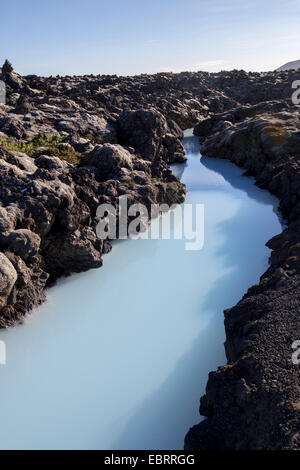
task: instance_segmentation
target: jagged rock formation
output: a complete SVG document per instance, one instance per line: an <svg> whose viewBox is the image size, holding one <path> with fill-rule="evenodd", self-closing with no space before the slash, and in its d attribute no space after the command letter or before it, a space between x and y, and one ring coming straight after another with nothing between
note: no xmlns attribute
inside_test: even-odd
<svg viewBox="0 0 300 470"><path fill-rule="evenodd" d="M211 74L205 72L172 74L166 73L133 77L102 76L58 77L19 76L7 61L2 68L0 79L6 81L7 103L0 106L0 326L12 325L44 299L44 288L63 275L101 266L103 254L110 250L109 240L99 240L95 234L97 206L103 202L117 204L118 196L127 194L130 202L141 202L145 204L183 202L185 189L168 168L168 163L185 161L181 142L182 130L196 125L195 134L205 140L202 151L208 155L228 158L255 176L259 185L279 196L282 211L289 223L288 229L268 243L272 249L271 266L258 285L251 288L239 304L226 312L226 349L228 364L210 375L206 395L201 401L201 412L208 418L189 432L185 440L186 449L264 449L299 448L299 379L297 367L291 364L291 342L300 338L299 317L299 212L300 208L299 125L299 111L291 102L292 82L300 79L299 73L294 71L261 73L248 73L236 70Z"/></svg>

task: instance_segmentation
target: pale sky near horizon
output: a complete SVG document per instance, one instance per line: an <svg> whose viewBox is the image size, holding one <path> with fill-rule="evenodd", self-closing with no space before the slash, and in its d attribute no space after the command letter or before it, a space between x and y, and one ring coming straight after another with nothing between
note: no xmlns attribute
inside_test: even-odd
<svg viewBox="0 0 300 470"><path fill-rule="evenodd" d="M236 68L256 71L273 70L287 62L300 59L300 0L134 0L50 0L13 0L2 4L1 13L2 22L0 32L1 43L0 62L8 58L18 73L43 75L106 74L131 75L142 73L153 73L161 71L206 70L212 72Z"/></svg>

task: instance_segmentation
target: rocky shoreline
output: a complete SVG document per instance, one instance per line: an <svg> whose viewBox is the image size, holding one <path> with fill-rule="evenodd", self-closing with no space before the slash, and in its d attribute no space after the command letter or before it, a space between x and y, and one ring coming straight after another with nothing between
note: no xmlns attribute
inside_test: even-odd
<svg viewBox="0 0 300 470"><path fill-rule="evenodd" d="M299 420L300 407L299 390L299 368L291 362L293 341L300 339L299 306L300 280L299 276L300 184L300 130L299 109L291 103L292 82L300 77L296 71L259 73L236 71L211 74L203 72L167 73L134 77L101 76L53 77L21 76L15 73L8 60L2 67L0 79L6 83L7 98L5 105L0 105L0 188L1 194L0 217L0 327L12 326L44 299L44 289L61 276L102 266L102 256L111 249L109 240L101 241L95 236L96 211L99 204L106 202L116 205L119 196L127 194L130 202L143 202L147 207L154 203L180 203L184 201L185 188L168 168L169 163L186 161L181 141L184 129L195 126L195 134L204 140L202 153L227 159L246 169L248 174L254 175L258 185L276 194L289 228L268 243L272 250L271 265L259 284L250 288L242 300L225 314L227 365L210 374L206 394L201 400L201 413L208 418L190 430L185 440L185 449L298 449L300 445Z"/></svg>
<svg viewBox="0 0 300 470"><path fill-rule="evenodd" d="M96 212L100 204L109 203L117 207L119 196L127 195L129 203L143 203L147 208L156 203L183 203L186 189L167 167L169 163L185 161L184 150L181 144L182 132L176 123L169 121L155 108L122 111L110 124L104 117L92 112L90 102L85 103L85 112L77 103L65 98L52 98L45 92L28 87L34 79L24 79L16 74L7 62L2 69L2 77L7 85L7 105L2 105L0 121L0 171L1 175L0 240L1 257L0 276L0 327L10 326L21 320L24 315L44 300L44 289L62 276L102 266L102 258L111 248L110 240L101 240L96 237L95 228L98 222Z"/></svg>
<svg viewBox="0 0 300 470"><path fill-rule="evenodd" d="M246 169L246 174L254 176L258 186L268 190L279 198L281 211L289 226L266 244L272 251L270 266L258 285L252 286L238 304L225 312L226 346L227 365L210 374L205 396L201 398L200 413L207 418L190 430L185 439L185 449L252 449L300 449L300 395L299 366L292 363L292 345L300 336L300 320L299 316L300 300L300 217L300 167L298 157L300 150L300 110L289 111L286 103L271 102L266 105L243 107L203 121L195 127L194 134L205 139L201 150L202 154L213 157L225 158Z"/></svg>

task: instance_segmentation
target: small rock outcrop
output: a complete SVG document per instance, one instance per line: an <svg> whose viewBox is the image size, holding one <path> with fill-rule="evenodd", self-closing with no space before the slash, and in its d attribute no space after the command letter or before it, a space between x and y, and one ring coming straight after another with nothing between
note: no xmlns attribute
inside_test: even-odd
<svg viewBox="0 0 300 470"><path fill-rule="evenodd" d="M91 157L89 163L94 166L99 170L99 177L104 180L109 179L116 177L121 177L125 175L130 175L130 172L133 168L133 155L127 150L123 147L119 145L113 144L105 144L103 145L97 145L92 152Z"/></svg>
<svg viewBox="0 0 300 470"><path fill-rule="evenodd" d="M7 86L8 86L15 92L20 92L24 86L23 80L22 79L19 75L15 73L12 65L7 59L2 67L1 76L1 80L3 80Z"/></svg>
<svg viewBox="0 0 300 470"><path fill-rule="evenodd" d="M17 278L17 273L12 264L6 256L2 253L0 253L0 308L3 308L6 304L12 290L16 282Z"/></svg>
<svg viewBox="0 0 300 470"><path fill-rule="evenodd" d="M121 113L117 120L117 129L120 142L124 145L134 148L145 160L154 161L160 156L168 163L179 162L183 162L186 160L184 150L181 144L179 144L178 139L183 137L182 131L174 122L171 130L166 120L156 109L142 110L134 111L125 111Z"/></svg>

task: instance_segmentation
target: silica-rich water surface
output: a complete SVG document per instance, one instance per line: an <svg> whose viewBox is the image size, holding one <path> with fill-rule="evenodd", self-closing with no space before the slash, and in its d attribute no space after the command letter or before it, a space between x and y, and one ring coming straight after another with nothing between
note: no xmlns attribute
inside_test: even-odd
<svg viewBox="0 0 300 470"><path fill-rule="evenodd" d="M0 332L0 339L6 342L7 365L0 367L0 448L8 449L181 449L187 429L201 420L198 413L200 395L204 393L208 372L225 363L223 309L234 305L267 268L269 251L264 245L267 240L282 230L276 213L277 201L270 194L255 187L252 179L241 177L242 171L228 162L217 159L200 158L198 140L192 136L184 140L188 158L188 165L174 165L174 171L180 174L189 191L185 202L205 204L205 244L201 251L185 251L186 240L132 240L116 242L111 254L105 256L103 268L67 278L48 291L48 301L27 318L24 325Z"/></svg>

